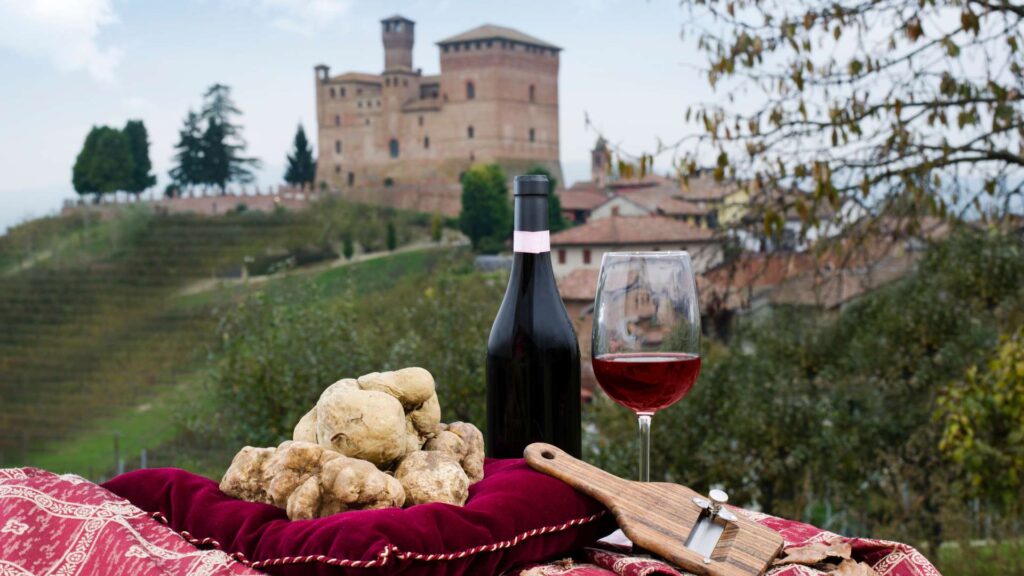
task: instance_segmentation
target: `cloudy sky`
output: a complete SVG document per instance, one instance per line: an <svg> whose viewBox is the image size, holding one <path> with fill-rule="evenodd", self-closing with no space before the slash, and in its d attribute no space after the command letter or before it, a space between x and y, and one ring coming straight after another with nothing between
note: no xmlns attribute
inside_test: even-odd
<svg viewBox="0 0 1024 576"><path fill-rule="evenodd" d="M313 65L324 62L336 73L349 70L378 72L384 64L378 20L397 12L418 22L413 64L430 74L438 72L437 40L486 23L513 27L563 47L561 62L561 158L568 181L588 178L588 153L597 134L583 123L585 115L614 142L636 152L653 149L658 138L668 142L689 131L683 120L686 105L711 99L703 77L693 69L701 61L692 44L679 39L684 13L676 0L532 0L511 2L471 0L154 0L0 0L0 230L27 218L55 212L63 199L75 196L70 185L71 166L89 127L98 124L122 125L129 117L142 119L150 131L152 161L163 189L177 130L188 108L198 106L203 89L216 81L230 85L241 110L250 153L265 161L259 180L264 186L280 182L285 156L298 122L314 129Z"/></svg>

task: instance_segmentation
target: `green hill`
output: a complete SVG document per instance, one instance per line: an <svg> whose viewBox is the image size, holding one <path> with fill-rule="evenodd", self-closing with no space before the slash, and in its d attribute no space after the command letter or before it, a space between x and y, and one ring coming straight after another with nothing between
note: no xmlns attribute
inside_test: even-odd
<svg viewBox="0 0 1024 576"><path fill-rule="evenodd" d="M166 423L169 403L191 391L208 362L206 351L216 333L218 308L267 283L261 278L242 280L243 267L286 270L271 277L273 283L308 274L330 291L352 282L359 290L378 290L406 275L421 272L440 256L437 251L410 250L410 243L428 236L424 216L332 201L304 213L238 213L212 219L190 215L158 216L136 207L106 222L82 217L47 218L16 227L0 240L0 389L0 466L33 465L97 477L116 467L113 447L116 435L121 455L131 460L141 450L169 440L174 430ZM406 249L345 267L339 256L342 233L358 227L354 235L373 249L374 226L389 220L397 222Z"/></svg>

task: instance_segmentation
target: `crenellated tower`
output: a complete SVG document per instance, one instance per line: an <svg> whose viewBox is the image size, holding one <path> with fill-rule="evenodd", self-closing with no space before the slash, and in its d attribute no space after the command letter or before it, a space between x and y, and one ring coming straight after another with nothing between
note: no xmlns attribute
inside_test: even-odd
<svg viewBox="0 0 1024 576"><path fill-rule="evenodd" d="M414 43L414 22L400 15L396 15L382 20L382 37L385 50L385 61L384 72L413 71L412 62L412 50Z"/></svg>

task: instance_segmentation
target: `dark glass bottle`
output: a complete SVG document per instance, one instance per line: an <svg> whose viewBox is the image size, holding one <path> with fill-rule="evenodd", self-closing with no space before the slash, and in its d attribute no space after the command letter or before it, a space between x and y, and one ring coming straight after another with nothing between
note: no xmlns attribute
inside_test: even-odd
<svg viewBox="0 0 1024 576"><path fill-rule="evenodd" d="M543 176L517 176L515 180L514 258L508 286L490 334L487 351L487 411L486 452L489 457L519 458L528 444L538 441L552 443L577 458L581 453L580 352L574 329L559 295L550 258L548 206L548 179Z"/></svg>

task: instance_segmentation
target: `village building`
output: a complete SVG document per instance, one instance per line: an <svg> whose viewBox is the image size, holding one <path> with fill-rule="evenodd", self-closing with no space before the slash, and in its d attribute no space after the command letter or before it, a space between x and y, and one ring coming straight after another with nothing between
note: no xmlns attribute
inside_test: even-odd
<svg viewBox="0 0 1024 576"><path fill-rule="evenodd" d="M697 227L682 221L660 216L623 216L619 215L590 220L586 223L552 235L550 240L555 276L561 278L580 268L599 269L604 252L617 251L656 251L685 250L690 253L695 272L700 273L722 261L722 247L711 230Z"/></svg>
<svg viewBox="0 0 1024 576"><path fill-rule="evenodd" d="M461 174L475 163L499 163L511 176L541 165L562 181L559 152L558 95L559 47L516 30L488 24L439 41L440 73L429 76L413 66L412 51L415 38L415 22L398 15L381 20L385 59L382 73L349 72L331 76L328 65L315 66L315 86L318 134L317 186L340 190L371 187L389 187L436 182L440 191L457 184Z"/></svg>

